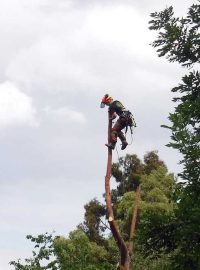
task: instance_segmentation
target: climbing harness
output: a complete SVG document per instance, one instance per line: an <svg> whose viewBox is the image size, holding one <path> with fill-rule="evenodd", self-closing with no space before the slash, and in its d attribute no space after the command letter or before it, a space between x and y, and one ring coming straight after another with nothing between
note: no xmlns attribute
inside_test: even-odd
<svg viewBox="0 0 200 270"><path fill-rule="evenodd" d="M122 122L123 120L125 131L125 139L127 136L128 128L130 128L131 139L130 143L127 144L130 145L131 145L133 141L133 128L137 127L136 126L136 123L134 118L131 112L129 111L123 111L123 112L120 116ZM117 133L117 131L113 128L112 127L112 131Z"/></svg>
<svg viewBox="0 0 200 270"><path fill-rule="evenodd" d="M126 127L125 133L127 133L128 128L129 126L132 134L132 127L136 127L136 123L134 118L131 112L129 111L123 111L122 115L120 117L125 119Z"/></svg>
<svg viewBox="0 0 200 270"><path fill-rule="evenodd" d="M128 144L131 145L133 141L133 128L137 127L136 126L136 123L134 118L131 112L129 111L124 111L122 115L120 116L123 117L125 120L126 125L125 128L125 138L128 130L128 128L130 128L131 138L131 143Z"/></svg>

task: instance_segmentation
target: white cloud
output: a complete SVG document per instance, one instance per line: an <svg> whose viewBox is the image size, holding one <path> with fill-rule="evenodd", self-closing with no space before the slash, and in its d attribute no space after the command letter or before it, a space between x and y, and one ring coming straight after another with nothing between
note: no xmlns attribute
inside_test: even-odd
<svg viewBox="0 0 200 270"><path fill-rule="evenodd" d="M150 51L150 46L147 46L149 42L149 37L153 35L149 32L147 32L148 25L146 20L139 13L134 7L124 6L117 6L115 7L99 8L94 8L90 14L87 18L86 23L86 28L95 38L99 39L103 43L112 43L114 47L116 46L120 48L123 52L127 54L127 49L132 53L136 54L144 55L142 54L148 55L149 49ZM146 31L145 36L143 33Z"/></svg>
<svg viewBox="0 0 200 270"><path fill-rule="evenodd" d="M102 80L111 81L114 73L124 74L125 70L122 65L130 65L129 70L140 61L148 58L152 59L152 50L149 45L151 35L147 30L147 21L142 18L135 8L127 6L112 6L105 8L98 6L86 12L78 12L73 10L73 17L65 12L58 14L56 8L54 16L44 13L41 22L41 28L37 29L39 34L32 30L38 28L29 19L28 22L32 31L32 45L21 46L21 50L18 50L7 66L6 72L6 76L13 81L20 82L29 89L32 87L32 83L34 80L34 92L39 89L46 90L53 92L63 89L68 92L78 87L79 91L83 91L81 85L90 87L94 90L97 86L103 85ZM56 15L56 20L53 19Z"/></svg>
<svg viewBox="0 0 200 270"><path fill-rule="evenodd" d="M8 81L1 84L0 85L0 128L2 128L11 126L22 125L20 124L27 125L33 127L37 126L38 124L37 120L36 119L36 111L32 104L32 99L28 96L22 92L12 83Z"/></svg>
<svg viewBox="0 0 200 270"><path fill-rule="evenodd" d="M59 121L69 122L73 122L83 124L87 122L86 118L83 113L67 107L63 107L55 109L48 107L47 106L44 110L44 112L54 120Z"/></svg>
<svg viewBox="0 0 200 270"><path fill-rule="evenodd" d="M26 86L27 89L30 89L34 80L35 86L34 91L40 89L53 92L62 90L66 91L70 91L70 85L73 85L75 81L84 84L92 81L92 77L88 69L88 62L81 58L83 55L87 55L88 51L87 44L83 44L83 48L79 48L80 44L77 40L82 38L81 33L68 33L68 36L63 36L63 33L56 33L52 32L50 35L44 34L40 37L36 38L35 42L31 46L21 49L9 63L6 70L6 76L13 81L18 82Z"/></svg>

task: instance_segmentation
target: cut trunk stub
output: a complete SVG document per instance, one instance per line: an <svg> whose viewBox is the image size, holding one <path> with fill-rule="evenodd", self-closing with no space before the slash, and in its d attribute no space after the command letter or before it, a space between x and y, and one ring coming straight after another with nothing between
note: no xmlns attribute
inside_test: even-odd
<svg viewBox="0 0 200 270"><path fill-rule="evenodd" d="M110 215L108 221L111 222L115 219L111 216Z"/></svg>

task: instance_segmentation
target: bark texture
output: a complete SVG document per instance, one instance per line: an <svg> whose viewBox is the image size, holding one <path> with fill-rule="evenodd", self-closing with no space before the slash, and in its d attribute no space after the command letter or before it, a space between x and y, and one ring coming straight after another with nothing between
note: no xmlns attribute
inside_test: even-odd
<svg viewBox="0 0 200 270"><path fill-rule="evenodd" d="M141 189L140 185L138 185L136 190L135 205L134 209L133 210L132 220L131 224L129 240L128 248L130 257L132 256L134 252L133 237L135 233L137 221L138 214L138 210L140 201L140 193Z"/></svg>
<svg viewBox="0 0 200 270"><path fill-rule="evenodd" d="M110 190L111 167L112 165L112 151L109 147L108 149L107 169L106 171L105 182L106 203L108 214L108 219L110 226L111 231L119 249L120 255L120 270L129 270L130 268L130 258L128 249L120 233L117 225L114 219L114 215L113 213L111 197ZM112 125L112 120L110 120L110 116L108 112L108 143L110 143L110 137Z"/></svg>

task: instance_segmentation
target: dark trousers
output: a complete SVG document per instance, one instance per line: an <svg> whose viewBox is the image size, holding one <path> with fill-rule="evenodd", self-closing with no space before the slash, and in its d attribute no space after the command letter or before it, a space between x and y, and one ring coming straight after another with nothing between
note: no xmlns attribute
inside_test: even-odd
<svg viewBox="0 0 200 270"><path fill-rule="evenodd" d="M119 117L115 124L114 125L111 130L111 143L115 143L117 142L117 138L118 136L121 141L122 142L126 141L126 139L123 132L122 131L126 126L126 119L123 117Z"/></svg>

